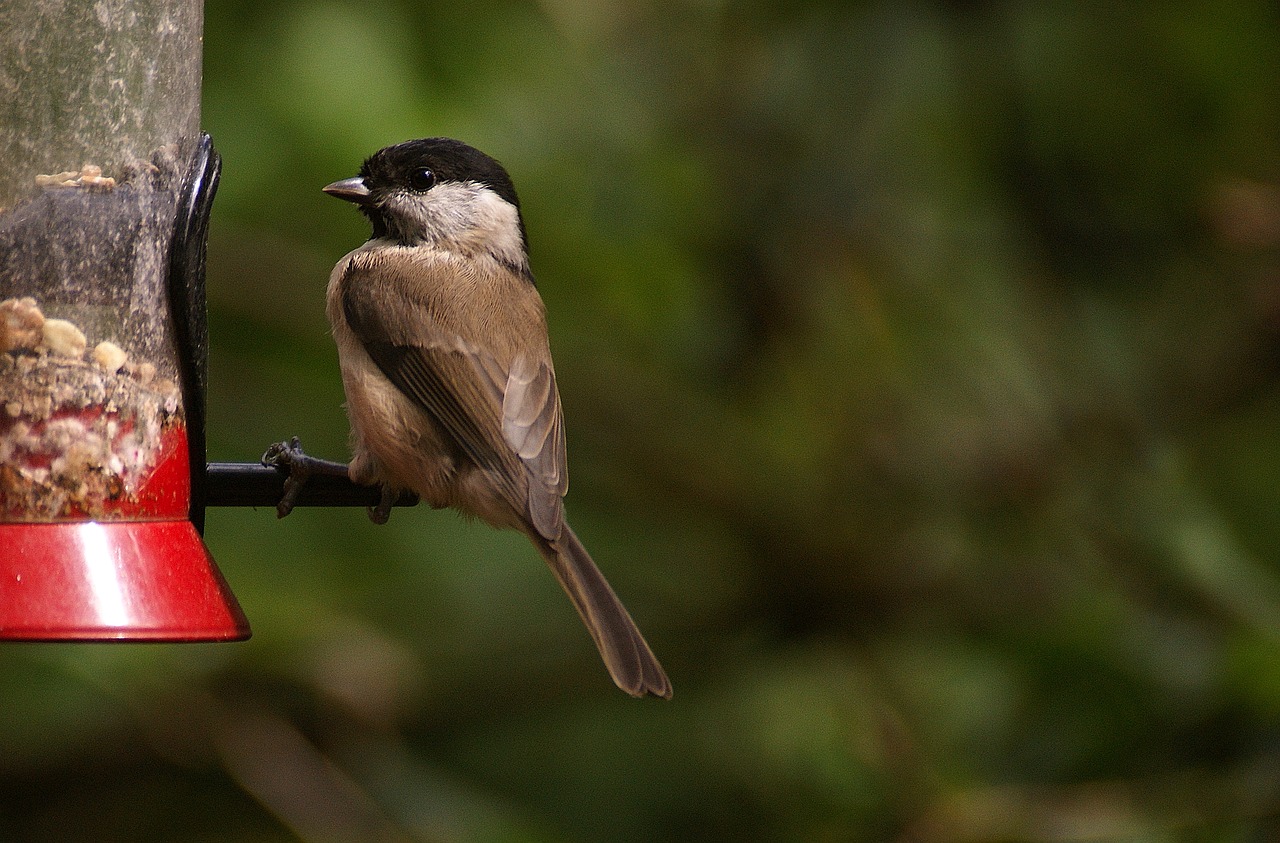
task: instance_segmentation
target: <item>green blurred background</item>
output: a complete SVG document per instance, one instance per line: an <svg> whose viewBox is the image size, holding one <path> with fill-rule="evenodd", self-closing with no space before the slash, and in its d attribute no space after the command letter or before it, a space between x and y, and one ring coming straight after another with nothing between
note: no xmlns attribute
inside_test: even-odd
<svg viewBox="0 0 1280 843"><path fill-rule="evenodd" d="M1280 835L1280 13L1270 2L747 2L608 0L443 3L208 0L204 121L225 159L210 248L211 460L252 461L271 442L298 433L311 453L345 459L347 423L322 297L330 266L368 234L362 217L318 191L383 145L429 134L461 137L504 161L520 190L568 418L572 519L666 665L677 691L671 703L631 700L613 687L569 604L526 541L422 506L375 528L359 510L209 511L207 541L255 627L248 644L185 646L12 646L0 649L0 840L45 841L1005 841L1036 840L1265 841Z"/></svg>

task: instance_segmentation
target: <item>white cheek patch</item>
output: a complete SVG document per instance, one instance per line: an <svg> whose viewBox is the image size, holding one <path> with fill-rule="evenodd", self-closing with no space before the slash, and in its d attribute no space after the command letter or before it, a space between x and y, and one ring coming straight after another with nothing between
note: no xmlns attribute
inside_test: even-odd
<svg viewBox="0 0 1280 843"><path fill-rule="evenodd" d="M477 182L446 182L437 185L424 194L406 192L393 195L386 202L391 218L400 216L410 230L397 232L407 243L421 240L441 248L457 251L470 255L486 251L502 262L522 266L526 263L525 250L516 208L489 188Z"/></svg>
<svg viewBox="0 0 1280 843"><path fill-rule="evenodd" d="M514 206L486 187L472 183L467 184L474 189L472 207L474 215L472 220L474 232L481 233L485 245L493 254L506 262L521 265L525 264L525 250L517 211Z"/></svg>

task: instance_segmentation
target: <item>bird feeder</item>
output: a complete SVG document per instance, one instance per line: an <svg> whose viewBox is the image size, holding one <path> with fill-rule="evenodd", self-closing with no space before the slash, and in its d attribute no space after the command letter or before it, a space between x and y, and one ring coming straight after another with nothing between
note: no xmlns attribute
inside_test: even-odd
<svg viewBox="0 0 1280 843"><path fill-rule="evenodd" d="M0 390L0 638L47 640L235 640L249 636L248 623L201 540L204 382L203 251L207 213L218 175L218 158L199 130L202 0L108 0L68 3L58 0L15 0L0 9Z"/></svg>
<svg viewBox="0 0 1280 843"><path fill-rule="evenodd" d="M204 279L208 219L221 165L209 137L199 132L202 0L8 0L0 5L0 639L48 641L227 641L248 638L248 622L201 540L206 506L276 506L284 494L287 472L258 463L206 463L205 452L207 330ZM379 489L355 486L342 471L330 472L292 490L288 506L373 506L380 502ZM406 492L395 504L414 505L418 499Z"/></svg>
<svg viewBox="0 0 1280 843"><path fill-rule="evenodd" d="M285 491L286 472L257 463L206 463L205 452L206 359L205 242L221 164L208 135L200 134L202 0L109 0L68 4L61 0L11 0L0 4L0 370L0 641L237 641L251 633L244 615L202 541L206 507L276 507ZM353 484L342 471L331 471L290 492L287 507L371 507L380 502L380 490ZM403 494L396 505L416 505L415 495Z"/></svg>

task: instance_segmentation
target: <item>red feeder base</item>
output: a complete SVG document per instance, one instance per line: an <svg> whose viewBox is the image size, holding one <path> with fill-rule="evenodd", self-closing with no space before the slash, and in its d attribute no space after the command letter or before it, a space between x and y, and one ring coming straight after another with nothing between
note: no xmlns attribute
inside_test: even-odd
<svg viewBox="0 0 1280 843"><path fill-rule="evenodd" d="M40 641L162 641L179 642L243 640L251 636L248 621L189 520L0 524L0 639Z"/></svg>

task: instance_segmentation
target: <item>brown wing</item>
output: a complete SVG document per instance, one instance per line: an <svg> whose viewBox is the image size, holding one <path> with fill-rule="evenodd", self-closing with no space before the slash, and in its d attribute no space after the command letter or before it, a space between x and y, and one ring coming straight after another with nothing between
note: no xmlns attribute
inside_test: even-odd
<svg viewBox="0 0 1280 843"><path fill-rule="evenodd" d="M550 494L530 494L530 514L535 525L555 523L555 535L559 536L559 526L562 509L561 498L567 493L568 483L565 437L562 411L553 369L543 361L534 361L523 354L514 359L506 377L502 408L503 414L502 428L505 441L513 448L536 483L536 487ZM547 538L553 537L540 528L540 532ZM533 511L538 507L546 508L545 512Z"/></svg>
<svg viewBox="0 0 1280 843"><path fill-rule="evenodd" d="M426 410L471 461L486 471L515 510L527 518L541 536L552 541L561 534L563 514L561 498L567 489L564 433L553 369L533 354L518 350L505 361L490 347L450 329L447 315L438 316L420 283L398 283L395 267L384 262L375 271L362 271L357 282L344 285L343 308L348 323L385 376L404 393ZM422 265L409 265L417 273L424 271Z"/></svg>

